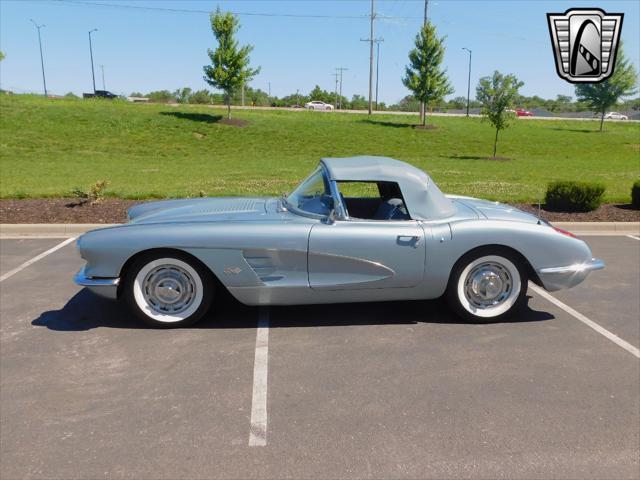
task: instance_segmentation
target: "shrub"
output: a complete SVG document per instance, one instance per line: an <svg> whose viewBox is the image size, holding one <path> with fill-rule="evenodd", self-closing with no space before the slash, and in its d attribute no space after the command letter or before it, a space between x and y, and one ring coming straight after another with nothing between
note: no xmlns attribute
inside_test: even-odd
<svg viewBox="0 0 640 480"><path fill-rule="evenodd" d="M107 180L98 181L91 186L88 191L84 190L80 187L76 187L71 191L71 195L76 198L80 200L80 204L88 203L93 204L99 203L104 200L104 192L109 183Z"/></svg>
<svg viewBox="0 0 640 480"><path fill-rule="evenodd" d="M601 204L605 188L604 184L589 182L558 181L549 183L547 189L545 199L546 208L549 210L586 212L596 210Z"/></svg>
<svg viewBox="0 0 640 480"><path fill-rule="evenodd" d="M631 201L632 205L635 209L640 209L640 180L638 180L633 184L631 193L632 203Z"/></svg>

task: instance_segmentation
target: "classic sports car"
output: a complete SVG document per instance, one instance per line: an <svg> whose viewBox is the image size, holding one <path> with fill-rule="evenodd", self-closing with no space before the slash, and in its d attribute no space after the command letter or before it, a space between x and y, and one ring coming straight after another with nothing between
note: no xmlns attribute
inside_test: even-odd
<svg viewBox="0 0 640 480"><path fill-rule="evenodd" d="M75 282L105 296L124 300L140 319L153 326L170 327L189 325L201 318L213 303L215 290L225 289L242 303L252 305L283 305L421 299L432 299L445 295L453 310L464 319L475 321L497 321L514 312L524 304L528 279L550 291L577 285L592 271L605 267L602 261L592 258L589 246L569 233L507 205L460 196L445 196L426 173L406 163L383 157L323 158L318 168L289 195L278 198L206 198L151 202L131 207L127 224L88 232L77 239L78 248L87 265L76 275Z"/></svg>

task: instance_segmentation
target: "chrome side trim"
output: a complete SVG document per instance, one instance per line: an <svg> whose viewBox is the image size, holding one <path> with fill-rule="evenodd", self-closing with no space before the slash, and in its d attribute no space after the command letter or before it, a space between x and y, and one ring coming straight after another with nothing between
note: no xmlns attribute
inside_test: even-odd
<svg viewBox="0 0 640 480"><path fill-rule="evenodd" d="M569 266L555 267L543 268L536 271L540 274L555 274L584 272L588 272L596 270L604 269L605 265L603 261L599 259L592 258L590 261L580 264L569 265Z"/></svg>
<svg viewBox="0 0 640 480"><path fill-rule="evenodd" d="M88 288L95 293L106 298L115 299L117 298L117 290L120 280L119 278L93 278L86 275L84 266L74 277L74 281L77 285Z"/></svg>

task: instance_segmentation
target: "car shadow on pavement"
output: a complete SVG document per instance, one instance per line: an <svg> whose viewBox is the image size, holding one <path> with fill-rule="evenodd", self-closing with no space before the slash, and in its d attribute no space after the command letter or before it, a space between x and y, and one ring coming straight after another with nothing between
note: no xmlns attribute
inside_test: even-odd
<svg viewBox="0 0 640 480"><path fill-rule="evenodd" d="M270 307L270 328L343 326L433 323L462 324L466 322L454 315L443 301L439 300L424 301L382 302ZM105 299L95 295L87 289L83 289L71 298L61 309L43 312L38 318L32 321L32 326L40 326L56 331L83 331L99 328L131 329L150 328L138 322L132 314L118 302ZM257 324L259 307L251 307L243 305L231 298L223 298L219 304L202 320L190 328L209 329L254 328ZM519 314L501 323L513 323L536 322L554 319L553 315L547 312L534 310L526 306Z"/></svg>

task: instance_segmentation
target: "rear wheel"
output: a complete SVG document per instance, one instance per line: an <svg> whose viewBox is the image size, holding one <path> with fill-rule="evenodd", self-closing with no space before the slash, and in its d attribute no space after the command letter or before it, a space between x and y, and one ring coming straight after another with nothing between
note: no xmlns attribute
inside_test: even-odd
<svg viewBox="0 0 640 480"><path fill-rule="evenodd" d="M464 256L457 262L453 269L446 294L448 303L459 316L468 321L478 322L499 321L510 316L521 308L526 297L528 279L526 270L519 258L510 251L501 249L479 249Z"/></svg>
<svg viewBox="0 0 640 480"><path fill-rule="evenodd" d="M201 319L210 307L213 297L214 284L211 273L201 264L186 255L173 252L169 254L151 254L142 257L135 262L125 275L123 295L124 300L137 317L145 323L156 328L171 328L191 325Z"/></svg>

